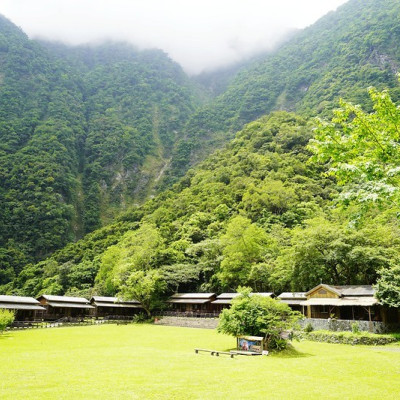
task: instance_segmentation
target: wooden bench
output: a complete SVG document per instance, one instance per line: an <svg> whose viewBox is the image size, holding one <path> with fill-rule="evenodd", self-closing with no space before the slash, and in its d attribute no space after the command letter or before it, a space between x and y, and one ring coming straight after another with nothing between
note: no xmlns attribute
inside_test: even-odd
<svg viewBox="0 0 400 400"><path fill-rule="evenodd" d="M200 352L207 352L211 353L211 355L219 356L221 354L229 355L231 357L229 358L234 358L234 354L229 352L215 350L203 349L196 348L195 351L196 355L197 354Z"/></svg>

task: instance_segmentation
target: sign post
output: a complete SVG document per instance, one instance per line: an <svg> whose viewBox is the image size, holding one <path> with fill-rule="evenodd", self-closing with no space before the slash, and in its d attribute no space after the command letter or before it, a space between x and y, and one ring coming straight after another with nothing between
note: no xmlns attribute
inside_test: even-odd
<svg viewBox="0 0 400 400"><path fill-rule="evenodd" d="M238 336L237 339L237 350L243 352L255 353L262 354L262 353L264 349L264 339L263 337L251 336Z"/></svg>

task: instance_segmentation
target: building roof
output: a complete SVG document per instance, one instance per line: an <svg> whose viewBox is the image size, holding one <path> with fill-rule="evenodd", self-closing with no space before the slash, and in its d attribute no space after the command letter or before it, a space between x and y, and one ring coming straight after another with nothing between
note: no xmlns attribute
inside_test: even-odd
<svg viewBox="0 0 400 400"><path fill-rule="evenodd" d="M210 299L215 296L215 293L177 293L173 295L172 294L171 299Z"/></svg>
<svg viewBox="0 0 400 400"><path fill-rule="evenodd" d="M239 296L241 294L236 292L237 293L223 293L217 296L216 300L211 302L213 303L211 304L230 304L234 297L235 298ZM249 294L252 295L259 295L265 297L270 297L274 294L273 293L267 292L257 292Z"/></svg>
<svg viewBox="0 0 400 400"><path fill-rule="evenodd" d="M370 285L329 285L321 283L304 294L308 296L312 293L320 288L323 288L337 294L339 297L348 296L368 296L373 297L375 293L374 288Z"/></svg>
<svg viewBox="0 0 400 400"><path fill-rule="evenodd" d="M375 292L375 289L371 286L373 285L356 285L336 286L337 285L333 286L342 296L374 296Z"/></svg>
<svg viewBox="0 0 400 400"><path fill-rule="evenodd" d="M72 303L63 301L64 302L48 301L47 304L55 308L64 308L62 307L69 308L77 308L90 309L95 308L89 304L88 304L73 302Z"/></svg>
<svg viewBox="0 0 400 400"><path fill-rule="evenodd" d="M46 309L40 305L23 303L18 303L4 302L6 303L0 302L0 309L19 310L40 310L42 311Z"/></svg>
<svg viewBox="0 0 400 400"><path fill-rule="evenodd" d="M94 303L100 302L105 303L117 304L115 303L122 304L140 304L140 302L136 300L125 301L117 298L118 297L111 297L97 296L93 296L90 301L91 303L95 302Z"/></svg>
<svg viewBox="0 0 400 400"><path fill-rule="evenodd" d="M212 304L222 304L224 305L231 304L232 300L233 299L226 298L224 299L218 299L214 301L212 301Z"/></svg>
<svg viewBox="0 0 400 400"><path fill-rule="evenodd" d="M286 300L301 299L305 300L306 298L306 292L283 292L277 297L282 300L284 299Z"/></svg>
<svg viewBox="0 0 400 400"><path fill-rule="evenodd" d="M204 304L209 302L210 300L209 298L203 299L189 299L183 298L178 299L172 298L169 301L168 299L168 303L179 304Z"/></svg>
<svg viewBox="0 0 400 400"><path fill-rule="evenodd" d="M240 295L241 294L236 292L234 293L223 293L217 296L217 300L224 299L232 299Z"/></svg>
<svg viewBox="0 0 400 400"><path fill-rule="evenodd" d="M290 305L304 305L304 303L305 299L302 300L298 299L291 299L293 300L287 299L279 299L281 303L284 303Z"/></svg>
<svg viewBox="0 0 400 400"><path fill-rule="evenodd" d="M290 305L302 305L305 300L307 299L306 296L305 292L282 292L277 298L283 303Z"/></svg>
<svg viewBox="0 0 400 400"><path fill-rule="evenodd" d="M352 297L330 298L311 298L307 300L300 303L305 306L321 305L336 306L362 306L366 307L371 306L378 304L378 300L374 297L360 296L362 297L350 296Z"/></svg>
<svg viewBox="0 0 400 400"><path fill-rule="evenodd" d="M0 295L0 302L3 303L10 303L29 304L39 304L39 302L35 299L33 297L15 296Z"/></svg>
<svg viewBox="0 0 400 400"><path fill-rule="evenodd" d="M140 308L142 307L140 303L117 303L103 302L99 302L97 301L92 303L98 307L121 308Z"/></svg>
<svg viewBox="0 0 400 400"><path fill-rule="evenodd" d="M89 300L86 299L81 297L58 296L54 295L45 295L45 294L38 297L38 300L42 298L43 298L49 302L49 301L58 302L75 303L88 304Z"/></svg>

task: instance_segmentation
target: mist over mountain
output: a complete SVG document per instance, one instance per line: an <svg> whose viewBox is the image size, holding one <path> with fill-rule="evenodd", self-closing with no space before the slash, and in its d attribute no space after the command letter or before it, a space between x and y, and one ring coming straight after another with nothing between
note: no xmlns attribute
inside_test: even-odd
<svg viewBox="0 0 400 400"><path fill-rule="evenodd" d="M304 0L300 2L296 0L250 0L246 2L233 0L220 0L216 2L211 0L185 2L180 0L114 0L112 4L107 0L81 0L77 2L66 0L51 1L47 0L1 0L0 11L27 32L30 38L58 41L71 45L96 44L106 41L127 42L141 50L158 48L166 52L172 59L180 64L188 74L195 75L204 71L228 67L258 54L274 49L289 30L306 27L331 10L343 3L347 0Z"/></svg>
<svg viewBox="0 0 400 400"><path fill-rule="evenodd" d="M328 115L338 104L340 98L368 105L369 101L367 88L372 85L380 88L387 87L391 88L394 99L398 99L397 77L400 61L400 54L397 44L400 38L398 23L400 15L400 3L393 0L353 0L338 8L336 12L328 14L313 25L299 33L272 54L268 54L243 67L230 82L226 90L211 103L198 110L188 121L185 128L185 138L175 147L180 154L173 158L171 176L178 176L190 165L203 158L217 147L233 137L234 133L246 123L274 110L296 111L306 115Z"/></svg>

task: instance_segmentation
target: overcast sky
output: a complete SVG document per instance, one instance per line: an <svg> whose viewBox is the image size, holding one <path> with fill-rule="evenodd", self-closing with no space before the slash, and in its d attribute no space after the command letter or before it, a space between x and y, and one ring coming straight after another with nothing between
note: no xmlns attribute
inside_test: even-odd
<svg viewBox="0 0 400 400"><path fill-rule="evenodd" d="M204 70L225 66L261 51L269 50L280 39L282 34L291 28L303 28L315 22L318 18L342 4L348 0L0 0L0 12L19 26L32 38L42 38L61 41L71 44L81 44L95 41L110 40L123 40L131 42L140 48L150 48L154 47L163 49L189 73L198 73Z"/></svg>

